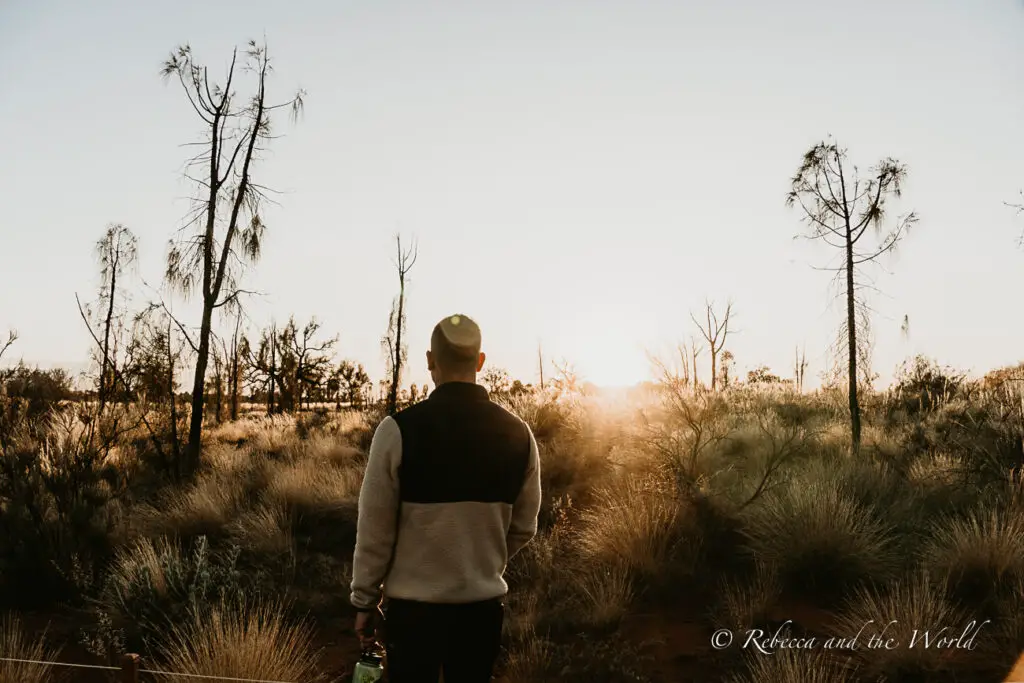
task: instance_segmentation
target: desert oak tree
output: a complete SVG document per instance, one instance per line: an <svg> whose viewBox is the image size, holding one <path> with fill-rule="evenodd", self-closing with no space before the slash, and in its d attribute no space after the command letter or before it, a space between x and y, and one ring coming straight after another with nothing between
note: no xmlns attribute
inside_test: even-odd
<svg viewBox="0 0 1024 683"><path fill-rule="evenodd" d="M864 178L860 176L857 167L848 161L847 150L830 140L817 143L807 151L797 172L791 180L791 188L786 200L787 207L799 206L810 231L804 237L821 241L841 253L841 266L829 268L845 278L846 317L843 326L847 345L848 367L848 395L851 424L852 447L855 452L859 451L861 432L860 410L858 400L857 275L860 266L877 261L884 255L895 250L906 233L918 220L913 211L889 221L886 210L888 201L901 196L901 186L907 175L906 166L891 158L882 159ZM869 227L877 239L868 240Z"/></svg>
<svg viewBox="0 0 1024 683"><path fill-rule="evenodd" d="M266 87L271 68L266 46L250 41L243 55L243 65L238 65L238 50L234 50L224 85L211 81L207 67L195 63L191 48L185 45L172 52L161 70L165 78L177 77L193 111L203 123L206 136L196 144L202 151L190 160L189 167L198 167L200 174L186 176L199 187L194 209L177 239L171 241L167 263L167 280L188 295L199 289L202 305L191 406L186 469L194 472L199 465L206 376L211 350L211 335L214 311L225 306L236 305L243 291L238 286L238 266L258 260L264 227L259 211L268 189L253 181L253 167L265 143L271 139L271 114L282 108L291 109L293 121L302 110L304 92L300 90L288 101L273 103L268 101ZM253 93L245 99L236 94L237 78L248 73L254 78Z"/></svg>

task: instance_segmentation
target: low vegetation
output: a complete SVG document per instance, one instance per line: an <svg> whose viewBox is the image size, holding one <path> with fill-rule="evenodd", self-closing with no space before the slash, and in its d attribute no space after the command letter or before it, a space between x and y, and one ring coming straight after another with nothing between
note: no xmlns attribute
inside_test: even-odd
<svg viewBox="0 0 1024 683"><path fill-rule="evenodd" d="M500 674L507 683L544 681L813 681L994 680L1004 674L1024 645L1024 486L1021 475L1024 409L1013 385L987 388L962 381L911 405L907 386L866 397L862 448L853 455L837 394L735 384L712 395L665 382L612 403L606 396L533 389L495 396L531 424L541 449L544 495L538 536L509 565L510 596ZM46 640L34 640L24 622L8 617L0 627L0 657L112 663L128 650L169 672L309 682L348 674L355 652L348 595L358 496L368 443L380 415L368 409L271 415L250 412L206 430L202 471L184 482L153 463L154 441L142 423L139 403L111 403L99 416L74 400L31 406L14 392L3 392L0 473L0 591L7 607L54 625ZM758 631L781 638L867 638L895 620L883 634L901 643L895 648L784 648L769 657L737 642ZM54 671L34 664L0 662L0 681L50 681ZM970 647L922 648L921 632L946 635L977 631ZM737 643L716 651L710 635L721 627L733 630Z"/></svg>

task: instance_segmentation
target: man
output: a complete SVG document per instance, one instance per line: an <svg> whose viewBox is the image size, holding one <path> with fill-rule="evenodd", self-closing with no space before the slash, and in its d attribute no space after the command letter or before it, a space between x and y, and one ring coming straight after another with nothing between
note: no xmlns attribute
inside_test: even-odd
<svg viewBox="0 0 1024 683"><path fill-rule="evenodd" d="M464 315L453 315L439 322L433 330L427 362L435 387L428 399L383 420L374 434L358 504L357 534L350 599L357 612L355 628L364 647L373 640L372 629L379 601L385 599L384 639L389 677L393 683L436 683L442 670L445 683L483 683L491 679L500 647L507 584L503 578L507 562L535 536L541 496L538 448L530 428L522 420L490 400L487 390L475 382L484 362L479 325Z"/></svg>

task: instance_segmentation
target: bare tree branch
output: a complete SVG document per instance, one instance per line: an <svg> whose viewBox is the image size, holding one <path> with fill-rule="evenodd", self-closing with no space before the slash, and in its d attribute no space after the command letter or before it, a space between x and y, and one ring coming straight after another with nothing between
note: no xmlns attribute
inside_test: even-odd
<svg viewBox="0 0 1024 683"><path fill-rule="evenodd" d="M16 342L18 338L18 334L17 330L9 330L7 341L0 348L0 360L6 351Z"/></svg>

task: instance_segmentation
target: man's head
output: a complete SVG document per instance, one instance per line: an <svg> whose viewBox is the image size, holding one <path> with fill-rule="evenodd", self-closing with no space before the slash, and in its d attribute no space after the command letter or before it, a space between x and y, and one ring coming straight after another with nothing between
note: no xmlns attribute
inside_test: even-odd
<svg viewBox="0 0 1024 683"><path fill-rule="evenodd" d="M462 381L475 382L477 373L482 367L486 356L481 351L481 332L477 324L467 316L458 314L444 318L435 326L431 336L431 347L427 354L428 368L435 386L450 381Z"/></svg>

